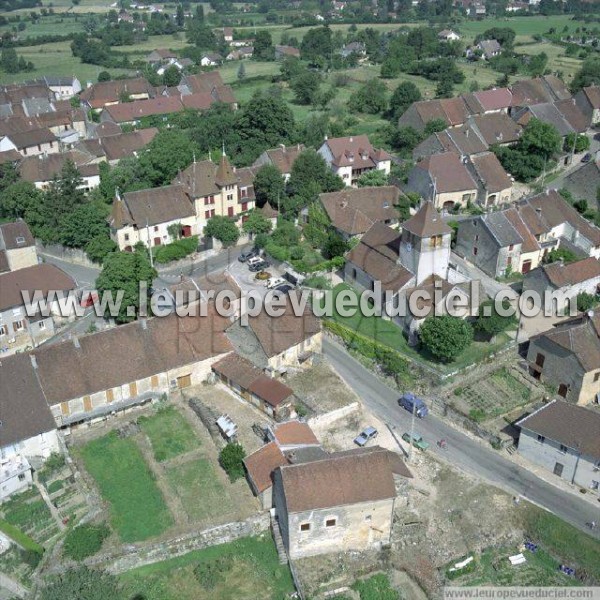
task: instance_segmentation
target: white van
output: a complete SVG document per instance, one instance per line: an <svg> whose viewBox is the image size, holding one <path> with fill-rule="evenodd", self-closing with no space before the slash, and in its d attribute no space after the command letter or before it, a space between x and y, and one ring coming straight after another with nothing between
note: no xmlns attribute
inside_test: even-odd
<svg viewBox="0 0 600 600"><path fill-rule="evenodd" d="M246 264L249 266L262 262L264 260L259 256L255 256L247 260Z"/></svg>

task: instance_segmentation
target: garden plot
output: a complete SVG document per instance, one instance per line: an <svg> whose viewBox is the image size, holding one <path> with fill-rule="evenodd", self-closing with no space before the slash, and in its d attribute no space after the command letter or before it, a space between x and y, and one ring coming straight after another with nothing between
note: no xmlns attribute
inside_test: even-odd
<svg viewBox="0 0 600 600"><path fill-rule="evenodd" d="M526 405L535 399L535 394L511 368L503 367L490 375L464 388L458 387L454 389L451 401L455 408L477 422L487 421L510 412L515 409Z"/></svg>

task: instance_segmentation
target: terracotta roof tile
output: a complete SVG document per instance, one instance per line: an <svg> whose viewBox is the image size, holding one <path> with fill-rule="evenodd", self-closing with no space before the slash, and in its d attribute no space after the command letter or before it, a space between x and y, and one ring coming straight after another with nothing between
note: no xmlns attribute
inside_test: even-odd
<svg viewBox="0 0 600 600"><path fill-rule="evenodd" d="M582 260L571 263L565 264L557 262L541 266L550 281L556 288L560 288L572 285L600 277L600 261L594 257L589 257Z"/></svg>
<svg viewBox="0 0 600 600"><path fill-rule="evenodd" d="M276 442L280 447L291 446L314 445L321 445L310 426L306 423L298 421L289 421L284 423L280 423L274 426L273 431L274 438Z"/></svg>
<svg viewBox="0 0 600 600"><path fill-rule="evenodd" d="M274 470L289 463L281 451L275 443L271 442L261 448L244 459L244 463L246 470L258 493L261 493L272 486L272 474Z"/></svg>

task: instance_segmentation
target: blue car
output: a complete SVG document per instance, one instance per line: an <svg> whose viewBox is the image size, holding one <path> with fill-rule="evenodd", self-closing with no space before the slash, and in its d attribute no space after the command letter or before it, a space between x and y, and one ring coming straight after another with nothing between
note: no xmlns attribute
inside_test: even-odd
<svg viewBox="0 0 600 600"><path fill-rule="evenodd" d="M399 405L404 408L411 413L413 413L420 418L424 418L428 413L428 409L426 405L423 400L417 397L411 393L405 393L398 401Z"/></svg>

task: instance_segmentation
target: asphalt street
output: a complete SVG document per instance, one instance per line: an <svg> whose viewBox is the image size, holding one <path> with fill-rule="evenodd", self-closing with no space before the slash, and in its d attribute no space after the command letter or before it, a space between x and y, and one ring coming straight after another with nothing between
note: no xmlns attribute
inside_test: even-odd
<svg viewBox="0 0 600 600"><path fill-rule="evenodd" d="M596 504L578 497L576 492L571 493L542 480L533 473L513 462L484 442L472 438L444 422L442 418L429 414L425 419L417 419L415 429L431 445L429 450L463 471L501 488L516 496L520 496L548 510L580 529L600 538L600 530L590 531L586 524L592 521L600 522L600 502ZM361 398L368 409L393 428L398 437L410 431L412 415L398 405L399 392L384 385L379 378L364 367L339 345L325 337L323 344L324 353L330 363L342 378ZM436 442L442 439L447 440L447 450L439 449Z"/></svg>

